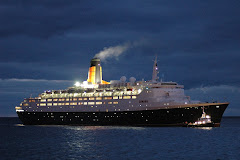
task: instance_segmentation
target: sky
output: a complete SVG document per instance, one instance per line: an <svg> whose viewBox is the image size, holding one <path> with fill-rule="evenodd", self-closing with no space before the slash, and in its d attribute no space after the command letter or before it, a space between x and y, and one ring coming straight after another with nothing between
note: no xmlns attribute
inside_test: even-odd
<svg viewBox="0 0 240 160"><path fill-rule="evenodd" d="M54 89L64 89L72 85L77 81L83 81L87 79L87 74L91 59L95 56L105 52L110 53L108 57L102 57L103 79L108 81L113 80L118 80L123 76L129 77L134 77L138 80L151 80L153 60L158 55L159 77L166 81L175 81L185 86L185 93L194 99L204 101L228 101L230 104L223 116L240 116L240 76L239 72L240 64L240 18L239 1L235 0L228 1L224 0L200 1L185 0L181 1L175 0L164 1L160 0L124 0L118 1L114 0L108 1L80 0L10 0L0 0L0 7L0 116L17 116L14 109L25 97L36 96L45 90Z"/></svg>

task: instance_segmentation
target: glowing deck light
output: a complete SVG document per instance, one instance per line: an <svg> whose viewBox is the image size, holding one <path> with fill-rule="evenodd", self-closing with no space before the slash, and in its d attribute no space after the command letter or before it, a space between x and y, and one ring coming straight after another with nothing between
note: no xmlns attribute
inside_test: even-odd
<svg viewBox="0 0 240 160"><path fill-rule="evenodd" d="M138 89L138 93L140 94L142 90L140 89Z"/></svg>
<svg viewBox="0 0 240 160"><path fill-rule="evenodd" d="M78 86L82 85L78 82L76 82L75 85L76 87L80 87Z"/></svg>
<svg viewBox="0 0 240 160"><path fill-rule="evenodd" d="M89 84L88 81L83 81L83 84L81 84L81 87L86 88L92 88L97 87L97 85Z"/></svg>

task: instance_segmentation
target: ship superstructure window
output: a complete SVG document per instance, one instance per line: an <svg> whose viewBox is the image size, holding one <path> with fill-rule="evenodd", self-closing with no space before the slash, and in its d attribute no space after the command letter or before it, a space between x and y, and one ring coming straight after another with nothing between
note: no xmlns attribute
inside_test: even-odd
<svg viewBox="0 0 240 160"><path fill-rule="evenodd" d="M131 99L131 96L123 96L123 99Z"/></svg>
<svg viewBox="0 0 240 160"><path fill-rule="evenodd" d="M46 103L40 103L40 106L46 106Z"/></svg>
<svg viewBox="0 0 240 160"><path fill-rule="evenodd" d="M79 102L78 105L83 105L83 102Z"/></svg>
<svg viewBox="0 0 240 160"><path fill-rule="evenodd" d="M113 99L118 99L118 96L114 96Z"/></svg>
<svg viewBox="0 0 240 160"><path fill-rule="evenodd" d="M82 100L82 98L78 98L78 100Z"/></svg>
<svg viewBox="0 0 240 160"><path fill-rule="evenodd" d="M103 103L101 102L96 102L96 105L101 105Z"/></svg>
<svg viewBox="0 0 240 160"><path fill-rule="evenodd" d="M28 103L24 103L23 106L29 106L29 104Z"/></svg>
<svg viewBox="0 0 240 160"><path fill-rule="evenodd" d="M112 103L114 104L118 104L118 102L116 101L114 102Z"/></svg>
<svg viewBox="0 0 240 160"><path fill-rule="evenodd" d="M53 99L53 101L58 101L58 99Z"/></svg>
<svg viewBox="0 0 240 160"><path fill-rule="evenodd" d="M69 103L65 103L65 105L69 105Z"/></svg>
<svg viewBox="0 0 240 160"><path fill-rule="evenodd" d="M29 102L35 102L35 100L31 100L30 98Z"/></svg>
<svg viewBox="0 0 240 160"><path fill-rule="evenodd" d="M77 98L73 98L73 101L77 101Z"/></svg>
<svg viewBox="0 0 240 160"><path fill-rule="evenodd" d="M83 98L83 100L88 100L88 98Z"/></svg>
<svg viewBox="0 0 240 160"><path fill-rule="evenodd" d="M96 97L96 100L102 100L102 97Z"/></svg>
<svg viewBox="0 0 240 160"><path fill-rule="evenodd" d="M53 103L53 106L57 106L57 103Z"/></svg>
<svg viewBox="0 0 240 160"><path fill-rule="evenodd" d="M69 98L66 98L66 101L69 101Z"/></svg>
<svg viewBox="0 0 240 160"><path fill-rule="evenodd" d="M90 97L89 100L95 100L95 98L94 97Z"/></svg>
<svg viewBox="0 0 240 160"><path fill-rule="evenodd" d="M52 101L52 99L47 99L48 102Z"/></svg>
<svg viewBox="0 0 240 160"><path fill-rule="evenodd" d="M112 102L108 102L108 104L112 104Z"/></svg>
<svg viewBox="0 0 240 160"><path fill-rule="evenodd" d="M84 105L87 105L87 102L84 102Z"/></svg>
<svg viewBox="0 0 240 160"><path fill-rule="evenodd" d="M47 106L52 106L52 103L47 103Z"/></svg>
<svg viewBox="0 0 240 160"><path fill-rule="evenodd" d="M71 105L77 105L77 102L73 102L71 103L69 104Z"/></svg>
<svg viewBox="0 0 240 160"><path fill-rule="evenodd" d="M137 97L136 96L132 96L132 99L136 99Z"/></svg>
<svg viewBox="0 0 240 160"><path fill-rule="evenodd" d="M105 101L106 100L112 99L112 97L104 97Z"/></svg>
<svg viewBox="0 0 240 160"><path fill-rule="evenodd" d="M46 99L41 99L41 102L46 102Z"/></svg>
<svg viewBox="0 0 240 160"><path fill-rule="evenodd" d="M96 103L94 102L88 102L88 105L94 105Z"/></svg>

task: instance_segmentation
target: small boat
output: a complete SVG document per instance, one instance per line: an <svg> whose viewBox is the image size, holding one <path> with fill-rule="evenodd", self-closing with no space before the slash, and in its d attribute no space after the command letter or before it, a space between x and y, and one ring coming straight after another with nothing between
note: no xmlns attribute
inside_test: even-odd
<svg viewBox="0 0 240 160"><path fill-rule="evenodd" d="M203 108L203 112L201 117L199 118L198 119L196 122L192 123L188 123L188 125L186 126L191 127L214 127L214 123L211 121L211 117L204 112L204 106Z"/></svg>

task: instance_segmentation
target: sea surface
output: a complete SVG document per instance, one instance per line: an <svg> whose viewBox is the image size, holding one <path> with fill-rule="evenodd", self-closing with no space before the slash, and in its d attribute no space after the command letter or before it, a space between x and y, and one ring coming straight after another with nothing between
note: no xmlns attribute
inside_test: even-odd
<svg viewBox="0 0 240 160"><path fill-rule="evenodd" d="M183 159L212 159L210 160L219 159L240 159L240 117L223 117L221 127L217 128L195 128L173 127L135 127L89 126L49 126L45 125L41 126L26 126L22 125L18 118L0 118L0 160L10 159L24 160L45 159L57 159L62 160L66 159L73 160L78 159L82 160L86 159L113 160L136 160Z"/></svg>

